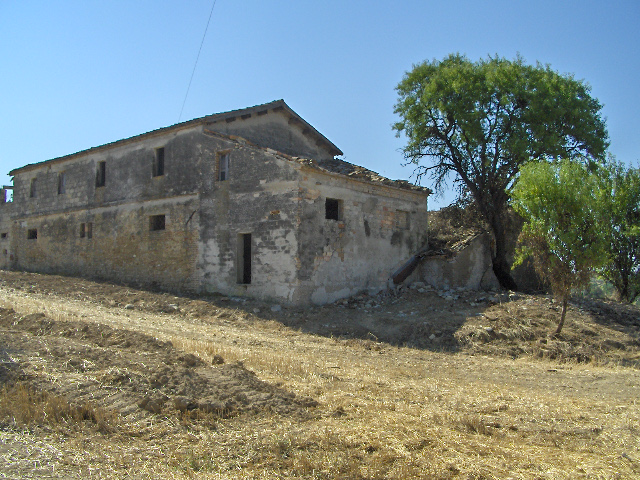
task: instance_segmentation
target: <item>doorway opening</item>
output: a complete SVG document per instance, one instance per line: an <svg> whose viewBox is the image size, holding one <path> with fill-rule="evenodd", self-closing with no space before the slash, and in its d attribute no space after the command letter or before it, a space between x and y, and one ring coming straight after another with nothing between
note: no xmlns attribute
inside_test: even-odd
<svg viewBox="0 0 640 480"><path fill-rule="evenodd" d="M251 284L251 234L239 234L237 244L237 283L242 284Z"/></svg>

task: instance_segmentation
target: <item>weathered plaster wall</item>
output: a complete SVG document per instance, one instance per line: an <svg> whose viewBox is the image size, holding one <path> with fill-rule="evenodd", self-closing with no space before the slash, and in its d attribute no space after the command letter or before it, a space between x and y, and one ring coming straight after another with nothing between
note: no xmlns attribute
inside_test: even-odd
<svg viewBox="0 0 640 480"><path fill-rule="evenodd" d="M219 182L214 175L202 193L201 208L201 257L202 285L204 290L220 292L230 295L248 296L290 303L296 303L296 262L297 174L294 164L276 153L250 147L241 142L218 139L216 148L229 152L229 179ZM239 257L238 236L242 234L251 234L251 284L238 283L238 263Z"/></svg>
<svg viewBox="0 0 640 480"><path fill-rule="evenodd" d="M199 126L191 129L151 137L99 151L80 154L61 161L28 167L19 171L14 177L14 204L17 215L56 212L81 208L101 206L129 201L139 201L197 192L203 181L196 171L205 159L199 150L197 138L202 137ZM155 156L155 148L165 147L165 175L157 177L152 177L152 169ZM96 173L98 165L103 160L106 166L106 181L103 187L96 187ZM65 174L65 192L58 195L58 179L60 172ZM36 197L30 197L31 179L36 179Z"/></svg>
<svg viewBox="0 0 640 480"><path fill-rule="evenodd" d="M12 267L25 270L88 276L135 283L151 284L174 290L199 290L199 280L196 269L199 252L199 190L203 182L197 171L199 164L204 161L195 138L204 136L195 128L152 137L100 151L81 154L60 161L27 168L16 173L14 180L14 198L10 236L14 239ZM165 163L164 176L152 177L155 148L165 148ZM106 179L104 187L96 187L96 166L102 161L106 162ZM154 231L149 220L152 215L165 215L165 229ZM63 192L58 191L59 175L63 171L65 179ZM31 181L36 178L36 193L31 197ZM37 238L28 239L30 230L37 232ZM81 224L85 224L85 235L81 236Z"/></svg>
<svg viewBox="0 0 640 480"><path fill-rule="evenodd" d="M391 273L419 249L427 240L427 195L374 185L334 175L324 175L305 169L300 188L300 225L299 230L300 296L310 298L314 303L323 304L364 290L375 292L387 287ZM336 199L341 202L341 216L339 220L326 219L325 203L327 198Z"/></svg>
<svg viewBox="0 0 640 480"><path fill-rule="evenodd" d="M256 113L249 116L239 116L230 121L222 120L208 124L207 128L223 134L240 136L255 144L273 149L289 155L315 159L328 159L333 158L334 154L327 150L326 146L318 145L313 137L304 133L304 125L290 121L284 110L261 115Z"/></svg>
<svg viewBox="0 0 640 480"><path fill-rule="evenodd" d="M0 229L9 228L10 250L14 255L11 266L18 269L89 276L135 283L152 284L165 289L216 292L267 299L296 304L328 302L363 290L376 291L386 287L390 274L426 242L426 195L316 171L267 148L258 148L240 138L275 146L293 155L323 158L329 151L316 144L284 115L270 114L221 123L224 132L239 135L232 138L197 125L153 134L39 165L25 167L15 172L15 193L9 221L2 215ZM245 282L239 275L243 251L238 240L251 234L251 282ZM325 219L325 198L339 199L342 204L340 220ZM153 165L157 148L164 148L164 175L153 177ZM218 160L221 154L229 154L228 177L219 181ZM95 186L99 162L105 162L105 186ZM164 216L164 229L153 230L150 218L159 215ZM58 193L59 175L64 172L64 192ZM36 179L36 195L30 196L32 179ZM37 231L37 238L28 239L30 229ZM91 224L91 239L86 232ZM80 233L84 223L85 236Z"/></svg>

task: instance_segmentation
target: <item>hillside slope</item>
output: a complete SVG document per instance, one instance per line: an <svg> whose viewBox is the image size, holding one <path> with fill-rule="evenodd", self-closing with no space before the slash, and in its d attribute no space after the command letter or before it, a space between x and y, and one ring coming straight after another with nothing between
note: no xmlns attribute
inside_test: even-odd
<svg viewBox="0 0 640 480"><path fill-rule="evenodd" d="M194 478L538 478L637 478L640 474L640 361L640 316L638 308L603 302L572 304L563 337L551 338L558 307L548 297L459 291L438 293L421 284L398 292L354 298L331 306L297 309L222 297L193 299L64 277L0 271L0 383L0 471L9 478Z"/></svg>

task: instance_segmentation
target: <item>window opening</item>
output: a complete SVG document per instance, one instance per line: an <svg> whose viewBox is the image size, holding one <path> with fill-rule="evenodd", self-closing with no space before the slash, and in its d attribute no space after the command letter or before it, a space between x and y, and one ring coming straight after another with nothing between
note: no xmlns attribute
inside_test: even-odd
<svg viewBox="0 0 640 480"><path fill-rule="evenodd" d="M27 239L33 240L31 239L37 239L37 229L28 229L27 232Z"/></svg>
<svg viewBox="0 0 640 480"><path fill-rule="evenodd" d="M100 161L97 166L96 177L96 187L104 187L106 183L106 162L104 161Z"/></svg>
<svg viewBox="0 0 640 480"><path fill-rule="evenodd" d="M0 203L11 203L13 200L13 188L12 186L8 186L4 185L0 191Z"/></svg>
<svg viewBox="0 0 640 480"><path fill-rule="evenodd" d="M251 250L252 252L251 243L251 234L239 234L237 244L237 283L242 284L250 284L252 277Z"/></svg>
<svg viewBox="0 0 640 480"><path fill-rule="evenodd" d="M65 177L65 173L61 171L58 175L58 194L65 194L66 192Z"/></svg>
<svg viewBox="0 0 640 480"><path fill-rule="evenodd" d="M228 180L229 170L229 161L230 153L222 153L218 155L218 180L223 181Z"/></svg>
<svg viewBox="0 0 640 480"><path fill-rule="evenodd" d="M85 223L81 223L80 226L80 238L85 238L86 234L86 225Z"/></svg>
<svg viewBox="0 0 640 480"><path fill-rule="evenodd" d="M164 147L160 147L155 149L155 157L153 167L153 174L152 172L153 177L163 176L164 174L165 155L165 151Z"/></svg>
<svg viewBox="0 0 640 480"><path fill-rule="evenodd" d="M152 215L154 216L150 216L150 231L154 231L165 230L165 215Z"/></svg>
<svg viewBox="0 0 640 480"><path fill-rule="evenodd" d="M342 220L343 215L342 208L343 210L342 204L343 204L342 200L330 198L326 198L325 205L325 218L329 220Z"/></svg>
<svg viewBox="0 0 640 480"><path fill-rule="evenodd" d="M30 196L31 198L35 198L37 193L37 180L38 179L34 178L32 180L31 178L30 189Z"/></svg>
<svg viewBox="0 0 640 480"><path fill-rule="evenodd" d="M4 232L3 231L0 235L0 238L5 239L8 237L8 233Z"/></svg>

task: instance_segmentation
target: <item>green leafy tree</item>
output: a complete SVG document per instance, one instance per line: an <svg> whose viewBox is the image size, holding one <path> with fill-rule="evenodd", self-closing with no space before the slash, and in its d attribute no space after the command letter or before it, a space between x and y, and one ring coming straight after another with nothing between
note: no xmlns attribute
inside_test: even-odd
<svg viewBox="0 0 640 480"><path fill-rule="evenodd" d="M595 270L606 262L608 245L604 229L602 202L607 193L601 177L582 163L574 161L564 160L552 163L542 162L528 164L522 167L519 178L512 192L514 209L526 220L519 238L516 264L528 257L532 258L534 267L539 275L550 284L555 297L562 302L562 312L555 335L560 334L564 324L569 297L572 291L586 286Z"/></svg>
<svg viewBox="0 0 640 480"><path fill-rule="evenodd" d="M605 219L608 223L609 255L609 260L601 271L602 276L612 283L616 290L618 297L621 301L633 302L640 294L640 170L632 168L627 168L623 164L611 160L603 171L608 184L608 197L603 204Z"/></svg>
<svg viewBox="0 0 640 480"><path fill-rule="evenodd" d="M434 180L437 193L443 191L449 175L453 175L461 193L465 191L469 193L494 236L493 270L502 287L517 290L507 258L506 224L510 191L522 166L531 160L545 160L583 156L598 158L603 156L608 144L605 124L600 114L602 105L589 94L590 86L568 75L561 75L544 65L529 66L519 57L512 61L497 57L473 62L458 54L453 54L441 61L426 61L414 66L396 87L399 98L394 109L401 119L393 126L399 137L402 132L409 139L403 150L405 159L416 166L415 173L419 179L426 174Z"/></svg>

